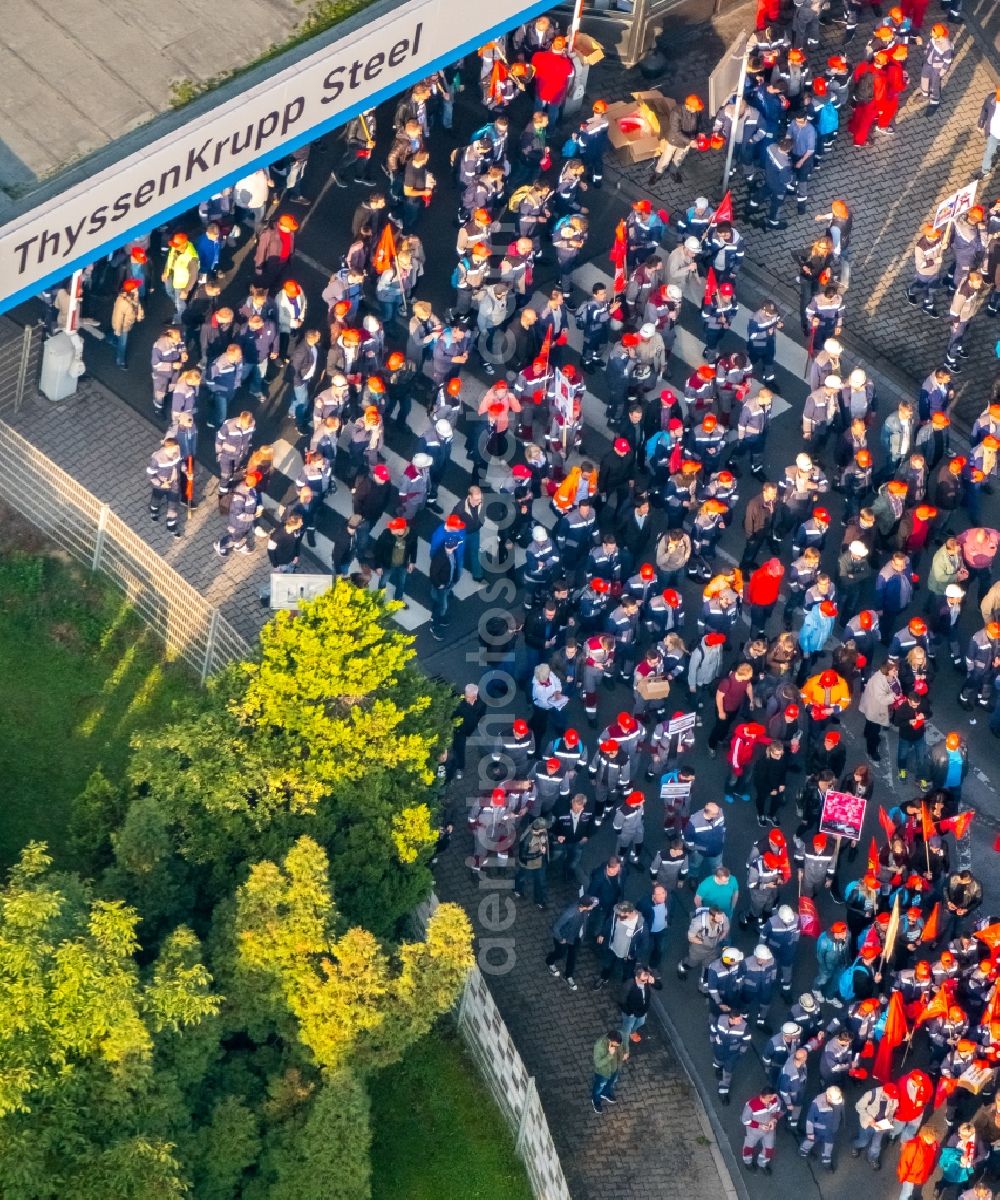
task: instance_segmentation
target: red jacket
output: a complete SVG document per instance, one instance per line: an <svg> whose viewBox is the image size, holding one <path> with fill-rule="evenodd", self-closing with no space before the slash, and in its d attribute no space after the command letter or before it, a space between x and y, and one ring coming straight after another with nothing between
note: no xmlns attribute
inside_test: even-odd
<svg viewBox="0 0 1000 1200"><path fill-rule="evenodd" d="M537 99L542 103L561 104L565 100L573 70L573 64L567 56L548 50L538 52L532 56L531 65L534 71Z"/></svg>
<svg viewBox="0 0 1000 1200"><path fill-rule="evenodd" d="M902 1145L897 1166L897 1177L900 1182L921 1186L927 1182L934 1170L940 1146L936 1140L930 1143L917 1136Z"/></svg>
<svg viewBox="0 0 1000 1200"><path fill-rule="evenodd" d="M784 568L776 559L772 558L766 562L762 566L751 573L747 585L746 599L749 604L764 607L771 607L777 603L784 574ZM772 564L777 564L777 569L772 573Z"/></svg>
<svg viewBox="0 0 1000 1200"><path fill-rule="evenodd" d="M933 1095L933 1086L929 1077L922 1070L914 1069L896 1082L899 1092L899 1098L895 1119L902 1123L909 1122L924 1112Z"/></svg>

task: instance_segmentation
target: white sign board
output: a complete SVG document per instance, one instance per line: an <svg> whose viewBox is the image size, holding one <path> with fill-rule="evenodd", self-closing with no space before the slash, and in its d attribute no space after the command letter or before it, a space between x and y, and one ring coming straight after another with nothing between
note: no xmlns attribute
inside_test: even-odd
<svg viewBox="0 0 1000 1200"><path fill-rule="evenodd" d="M708 92L708 117L711 121L718 112L738 90L743 66L747 51L748 33L744 31L738 35L709 77Z"/></svg>
<svg viewBox="0 0 1000 1200"><path fill-rule="evenodd" d="M941 228L950 222L963 215L974 205L978 184L977 179L949 196L939 204L934 217L933 225L935 229Z"/></svg>
<svg viewBox="0 0 1000 1200"><path fill-rule="evenodd" d="M11 307L134 238L173 218L232 183L341 124L548 7L546 3L525 4L524 0L494 0L488 7L445 0L410 0L392 11L373 18L362 30L330 45L175 130L0 228L0 310Z"/></svg>
<svg viewBox="0 0 1000 1200"><path fill-rule="evenodd" d="M566 422L573 422L573 386L561 370L557 366L554 377L554 400L556 408Z"/></svg>
<svg viewBox="0 0 1000 1200"><path fill-rule="evenodd" d="M283 610L298 610L305 601L313 600L331 588L333 580L332 575L320 574L298 574L272 573L270 579L270 607L272 611Z"/></svg>

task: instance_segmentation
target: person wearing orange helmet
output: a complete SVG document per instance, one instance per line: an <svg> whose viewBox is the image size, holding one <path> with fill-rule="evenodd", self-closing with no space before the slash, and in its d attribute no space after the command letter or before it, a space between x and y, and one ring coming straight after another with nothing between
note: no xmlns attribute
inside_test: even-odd
<svg viewBox="0 0 1000 1200"><path fill-rule="evenodd" d="M569 58L567 39L556 35L548 49L542 49L533 54L530 60L535 88L536 108L547 115L552 126L558 123L574 72L573 61Z"/></svg>
<svg viewBox="0 0 1000 1200"><path fill-rule="evenodd" d="M255 281L258 285L271 289L275 286L286 270L295 250L295 236L300 224L295 217L286 213L268 221L260 233L254 253Z"/></svg>
<svg viewBox="0 0 1000 1200"><path fill-rule="evenodd" d="M874 61L862 60L855 69L851 78L850 94L854 106L848 125L854 146L865 146L869 141L879 108L884 105L887 88L883 65L877 54Z"/></svg>
<svg viewBox="0 0 1000 1200"><path fill-rule="evenodd" d="M602 99L593 101L591 117L581 122L573 137L580 159L589 174L590 182L594 188L601 188L603 180L603 159L609 144L607 102Z"/></svg>
<svg viewBox="0 0 1000 1200"><path fill-rule="evenodd" d="M924 116L931 116L940 107L942 86L946 79L953 63L954 53L947 27L941 23L936 23L931 29L925 52L925 57L920 80L921 95L928 101Z"/></svg>
<svg viewBox="0 0 1000 1200"><path fill-rule="evenodd" d="M681 104L673 103L668 115L666 132L659 144L659 153L647 185L652 188L671 164L673 178L680 183L682 179L681 169L683 162L699 134L703 132L704 103L697 95L691 94Z"/></svg>
<svg viewBox="0 0 1000 1200"><path fill-rule="evenodd" d="M186 233L178 231L171 236L168 243L168 252L161 278L168 296L174 305L176 321L180 322L187 307L187 302L197 285L200 271L200 262L195 247L190 241Z"/></svg>
<svg viewBox="0 0 1000 1200"><path fill-rule="evenodd" d="M962 787L969 770L968 748L964 737L956 731L951 731L932 747L930 755L930 773L932 785L947 792L956 801L961 798Z"/></svg>

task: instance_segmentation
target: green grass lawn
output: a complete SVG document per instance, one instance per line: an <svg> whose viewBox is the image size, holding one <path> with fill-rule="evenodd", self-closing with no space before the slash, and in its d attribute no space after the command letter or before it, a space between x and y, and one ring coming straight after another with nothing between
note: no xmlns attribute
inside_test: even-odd
<svg viewBox="0 0 1000 1200"><path fill-rule="evenodd" d="M132 733L170 719L176 705L198 703L198 684L183 665L163 663L162 649L115 589L60 558L0 549L0 675L4 693L0 709L0 774L5 786L0 831L0 872L5 871L28 840L45 840L58 865L74 867L65 832L72 801L98 765L114 783L122 778ZM382 1073L372 1084L374 1198L390 1200L531 1200L530 1188L503 1119L450 1029L446 1025L413 1048L403 1063Z"/></svg>
<svg viewBox="0 0 1000 1200"><path fill-rule="evenodd" d="M0 714L0 772L5 792L0 829L0 871L7 868L28 840L44 840L60 865L73 865L66 848L66 825L71 801L97 765L115 782L121 778L133 732L168 719L176 700L197 698L197 682L182 665L162 662L160 645L130 610L119 592L76 567L54 557L16 552L0 555L0 677L4 684Z"/></svg>
<svg viewBox="0 0 1000 1200"><path fill-rule="evenodd" d="M402 1063L380 1073L370 1084L374 1138L372 1156L373 1196L381 1200L518 1200L531 1200L531 1189L504 1120L464 1052L457 1034L446 1023L411 1049Z"/></svg>

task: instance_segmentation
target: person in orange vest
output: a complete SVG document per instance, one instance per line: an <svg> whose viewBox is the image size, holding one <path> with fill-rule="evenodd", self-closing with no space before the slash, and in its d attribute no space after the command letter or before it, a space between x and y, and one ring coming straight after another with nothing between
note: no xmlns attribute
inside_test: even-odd
<svg viewBox="0 0 1000 1200"><path fill-rule="evenodd" d="M897 1168L897 1178L901 1185L899 1200L910 1200L929 1180L935 1169L941 1145L930 1128L924 1128L912 1139L902 1143Z"/></svg>

